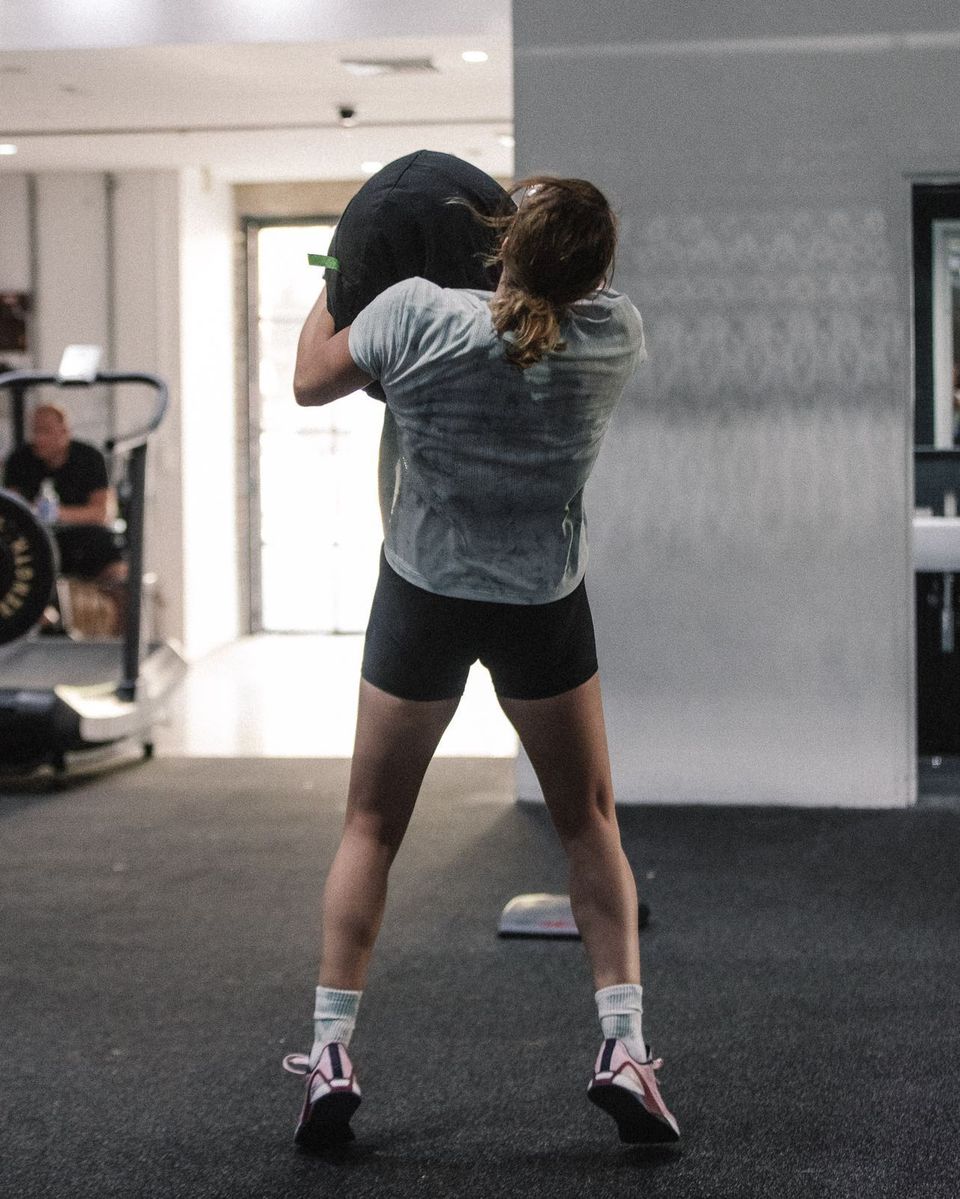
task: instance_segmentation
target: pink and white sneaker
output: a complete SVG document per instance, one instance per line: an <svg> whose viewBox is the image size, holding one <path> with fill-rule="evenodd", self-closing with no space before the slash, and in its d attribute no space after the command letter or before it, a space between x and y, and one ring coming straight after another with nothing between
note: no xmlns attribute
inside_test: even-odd
<svg viewBox="0 0 960 1199"><path fill-rule="evenodd" d="M355 1139L355 1135L348 1123L361 1101L361 1093L352 1063L343 1044L337 1041L324 1044L315 1066L311 1070L309 1054L288 1054L283 1060L283 1068L291 1073L307 1077L304 1103L295 1132L294 1142L306 1148L319 1149L341 1145Z"/></svg>
<svg viewBox="0 0 960 1199"><path fill-rule="evenodd" d="M631 1057L622 1041L617 1039L606 1039L596 1061L594 1075L587 1092L590 1100L616 1120L621 1141L633 1144L653 1144L678 1141L680 1136L677 1121L667 1108L660 1094L655 1074L663 1065L662 1058L640 1062Z"/></svg>

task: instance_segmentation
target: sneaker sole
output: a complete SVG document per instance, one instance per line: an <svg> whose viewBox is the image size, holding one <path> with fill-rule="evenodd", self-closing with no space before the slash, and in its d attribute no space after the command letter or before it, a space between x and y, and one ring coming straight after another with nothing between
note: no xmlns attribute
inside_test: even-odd
<svg viewBox="0 0 960 1199"><path fill-rule="evenodd" d="M593 1084L588 1090L588 1097L594 1104L613 1117L617 1124L620 1140L629 1144L654 1144L679 1141L679 1134L665 1121L649 1112L640 1100L624 1087L608 1083Z"/></svg>
<svg viewBox="0 0 960 1199"><path fill-rule="evenodd" d="M361 1097L351 1092L326 1094L314 1102L307 1118L297 1126L294 1138L296 1144L307 1149L323 1149L345 1144L355 1140L355 1134L351 1128L349 1122L361 1102Z"/></svg>

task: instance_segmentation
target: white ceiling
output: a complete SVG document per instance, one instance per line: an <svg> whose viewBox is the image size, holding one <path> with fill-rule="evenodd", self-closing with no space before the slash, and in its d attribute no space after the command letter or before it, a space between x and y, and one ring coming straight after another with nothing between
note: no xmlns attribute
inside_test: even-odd
<svg viewBox="0 0 960 1199"><path fill-rule="evenodd" d="M487 35L300 43L158 45L101 49L0 51L0 142L17 145L17 155L0 158L0 171L107 170L196 166L232 182L357 178L363 161L386 161L419 148L443 149L471 160L492 174L510 176L514 154L498 140L513 130L512 51L509 36ZM437 72L357 78L340 65L343 58L424 58L432 59ZM355 106L358 123L350 129L339 126L338 107ZM483 49L490 57L484 64L467 64L460 56L467 49Z"/></svg>
<svg viewBox="0 0 960 1199"><path fill-rule="evenodd" d="M19 50L151 45L336 41L371 38L470 35L509 37L512 25L512 0L439 0L270 0L136 0L6 0L0 0L0 47Z"/></svg>

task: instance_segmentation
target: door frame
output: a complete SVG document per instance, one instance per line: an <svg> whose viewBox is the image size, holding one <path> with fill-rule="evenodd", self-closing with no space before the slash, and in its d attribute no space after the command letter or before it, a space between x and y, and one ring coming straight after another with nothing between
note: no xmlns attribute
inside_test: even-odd
<svg viewBox="0 0 960 1199"><path fill-rule="evenodd" d="M936 447L936 405L938 382L942 388L943 362L937 363L938 338L945 333L943 314L936 309L942 298L942 273L939 262L941 222L960 223L960 172L951 177L911 178L911 231L912 237L911 326L913 401L913 443L911 447L911 503L940 513L947 490L959 490L956 479L960 478L960 448L953 445ZM933 781L944 757L956 755L956 726L953 722L939 723L939 712L956 710L955 670L944 667L939 650L933 648L927 605L955 607L952 597L954 575L914 573L913 670L914 717L919 792Z"/></svg>
<svg viewBox="0 0 960 1199"><path fill-rule="evenodd" d="M246 479L246 536L242 539L241 558L247 594L246 615L246 632L250 634L263 632L262 590L260 443L259 345L258 330L259 311L258 240L260 229L280 226L335 225L342 214L326 213L290 216L247 215L242 218L242 242L245 259L244 282L246 381L241 419L246 430L244 464Z"/></svg>
<svg viewBox="0 0 960 1199"><path fill-rule="evenodd" d="M932 447L935 443L934 400L935 396L933 292L936 266L935 221L960 221L960 177L952 181L932 182L913 180L911 201L912 215L913 382L914 390L914 447Z"/></svg>

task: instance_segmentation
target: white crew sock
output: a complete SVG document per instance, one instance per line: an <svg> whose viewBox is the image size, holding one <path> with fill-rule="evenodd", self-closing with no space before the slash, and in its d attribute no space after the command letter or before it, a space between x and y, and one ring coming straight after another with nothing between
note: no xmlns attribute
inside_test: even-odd
<svg viewBox="0 0 960 1199"><path fill-rule="evenodd" d="M638 984L621 984L604 988L594 993L604 1039L616 1038L623 1041L629 1053L635 1060L643 1062L649 1060L642 1028L642 986Z"/></svg>
<svg viewBox="0 0 960 1199"><path fill-rule="evenodd" d="M348 1047L354 1031L362 992L329 988L317 985L316 992L314 1018L315 1039L310 1058L311 1069L318 1059L323 1044L332 1041L337 1041Z"/></svg>

